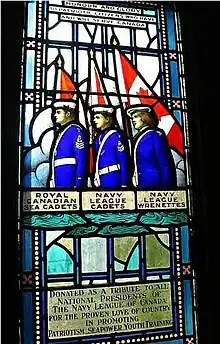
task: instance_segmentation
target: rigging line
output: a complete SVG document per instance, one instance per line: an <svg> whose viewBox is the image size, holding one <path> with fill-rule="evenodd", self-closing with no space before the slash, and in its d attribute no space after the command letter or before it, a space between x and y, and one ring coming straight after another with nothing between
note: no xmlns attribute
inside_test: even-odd
<svg viewBox="0 0 220 344"><path fill-rule="evenodd" d="M157 35L156 35L152 37L149 41L146 47L146 49L149 49L154 40L157 38Z"/></svg>
<svg viewBox="0 0 220 344"><path fill-rule="evenodd" d="M160 74L161 74L159 71L155 79L155 80L151 86L153 88L154 90L154 88L159 80L160 80Z"/></svg>
<svg viewBox="0 0 220 344"><path fill-rule="evenodd" d="M93 36L91 43L94 44L94 42L96 34L98 27L99 26L96 26L94 31Z"/></svg>
<svg viewBox="0 0 220 344"><path fill-rule="evenodd" d="M91 43L89 44L94 44L94 42L98 26L96 24L94 31L92 35L87 26L89 24L84 24L84 26L91 39Z"/></svg>
<svg viewBox="0 0 220 344"><path fill-rule="evenodd" d="M88 77L87 81L86 96L84 103L85 107L85 112L88 113L88 107L90 92L89 87L90 89L91 83L91 59L88 55L89 59L88 66ZM91 44L94 44L95 36L96 36L97 28L98 26L96 25L94 30L93 35L89 36L91 37ZM87 124L88 127L91 128L89 125L89 122L87 116L85 116ZM84 24L85 28L89 31L88 27L87 29L87 24ZM92 132L89 133L91 134L90 137L91 139L89 140L92 140ZM91 121L90 119L90 123L91 125ZM91 131L92 129L88 130Z"/></svg>
<svg viewBox="0 0 220 344"><path fill-rule="evenodd" d="M146 27L146 32L149 40L150 42L151 38L149 30L149 26L148 25L150 24L147 24ZM148 42L148 44L149 44L149 43Z"/></svg>
<svg viewBox="0 0 220 344"><path fill-rule="evenodd" d="M93 33L92 35L87 26L87 25L88 24L83 24L88 34L92 41L93 35Z"/></svg>

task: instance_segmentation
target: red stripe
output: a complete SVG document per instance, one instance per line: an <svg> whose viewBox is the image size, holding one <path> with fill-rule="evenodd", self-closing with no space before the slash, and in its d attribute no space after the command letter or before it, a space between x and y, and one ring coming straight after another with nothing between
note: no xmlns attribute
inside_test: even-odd
<svg viewBox="0 0 220 344"><path fill-rule="evenodd" d="M125 57L121 54L120 55L121 63L123 74L125 85L125 87L128 94L129 92L129 91L137 75L136 71L134 69Z"/></svg>
<svg viewBox="0 0 220 344"><path fill-rule="evenodd" d="M154 106L153 107L156 114L159 119L163 116L169 115L169 113L165 106L162 103L158 102L158 98L157 97L153 97L145 98L140 96L146 95L145 96L149 95L148 90L144 90L143 88L140 88L139 92L137 92L137 93L142 104ZM151 94L153 95L152 92Z"/></svg>
<svg viewBox="0 0 220 344"><path fill-rule="evenodd" d="M167 138L169 142L170 146L176 149L177 149L182 155L184 151L183 148L183 134L181 129L178 125L177 123L174 123L169 132L167 135Z"/></svg>
<svg viewBox="0 0 220 344"><path fill-rule="evenodd" d="M97 72L95 68L96 84L98 96L98 104L106 104L104 96L100 93L104 93L102 89L100 80Z"/></svg>
<svg viewBox="0 0 220 344"><path fill-rule="evenodd" d="M156 113L159 119L163 116L170 115L168 110L166 108L162 103L157 103L154 107L153 105L154 110Z"/></svg>
<svg viewBox="0 0 220 344"><path fill-rule="evenodd" d="M89 173L92 174L94 168L94 164L93 151L92 146L90 146L89 151Z"/></svg>
<svg viewBox="0 0 220 344"><path fill-rule="evenodd" d="M62 71L61 72L61 81L60 90L63 91L74 91L76 90L74 85L72 81L69 77L66 72ZM68 92L61 94L61 98L64 99L73 99L73 93L66 93Z"/></svg>

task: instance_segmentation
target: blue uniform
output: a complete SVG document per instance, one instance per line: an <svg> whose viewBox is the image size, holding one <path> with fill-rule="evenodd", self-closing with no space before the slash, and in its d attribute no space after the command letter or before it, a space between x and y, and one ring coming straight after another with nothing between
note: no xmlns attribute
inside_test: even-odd
<svg viewBox="0 0 220 344"><path fill-rule="evenodd" d="M139 188L149 188L151 189L157 188L173 189L176 185L176 174L174 162L171 151L169 147L165 135L158 130L152 129L148 127L141 130L137 136L134 148L134 160L135 170L133 182Z"/></svg>
<svg viewBox="0 0 220 344"><path fill-rule="evenodd" d="M126 151L124 138L118 130L109 128L101 132L101 133L95 140L96 162L95 185L101 188L117 188L128 185L128 156Z"/></svg>
<svg viewBox="0 0 220 344"><path fill-rule="evenodd" d="M82 187L84 183L85 174L87 161L87 150L85 130L80 126L76 124L71 123L64 127L59 134L55 146L52 158L52 175L51 186L61 188L67 188Z"/></svg>

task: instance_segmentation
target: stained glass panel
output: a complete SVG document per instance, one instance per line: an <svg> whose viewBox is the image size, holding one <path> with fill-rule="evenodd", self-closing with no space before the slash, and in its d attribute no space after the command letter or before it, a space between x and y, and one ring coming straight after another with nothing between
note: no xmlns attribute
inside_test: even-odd
<svg viewBox="0 0 220 344"><path fill-rule="evenodd" d="M144 342L166 344L197 343L197 338L195 314L195 278L189 251L192 213L191 198L191 180L189 159L189 142L182 41L178 14L171 3L149 3L129 1L120 2L58 1L29 2L25 8L27 19L23 39L23 79L21 93L20 165L21 209L21 244L23 315L21 323L22 339L23 344L82 343L129 343Z"/></svg>

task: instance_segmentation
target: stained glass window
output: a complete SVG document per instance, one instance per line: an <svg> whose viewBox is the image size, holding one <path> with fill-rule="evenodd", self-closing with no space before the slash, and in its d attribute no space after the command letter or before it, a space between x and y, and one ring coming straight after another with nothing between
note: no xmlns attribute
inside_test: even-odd
<svg viewBox="0 0 220 344"><path fill-rule="evenodd" d="M82 2L81 1L27 1L25 8L25 25L23 37L19 141L20 163L19 177L20 191L21 288L22 296L21 336L22 344L83 343L132 343L145 342L163 344L197 343L196 317L195 278L190 255L191 222L192 218L191 177L189 159L190 145L189 140L183 52L179 15L173 4L127 1Z"/></svg>

